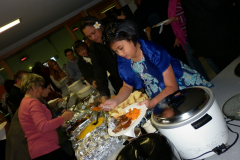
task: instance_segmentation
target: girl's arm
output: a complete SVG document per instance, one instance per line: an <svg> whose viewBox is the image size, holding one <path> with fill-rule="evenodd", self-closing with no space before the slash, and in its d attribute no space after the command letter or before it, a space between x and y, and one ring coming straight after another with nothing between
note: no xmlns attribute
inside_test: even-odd
<svg viewBox="0 0 240 160"><path fill-rule="evenodd" d="M118 94L114 99L107 100L106 102L99 106L104 110L103 106L106 106L112 108L116 107L116 106L122 102L127 99L132 92L133 91L133 87L129 85L124 82L123 85Z"/></svg>
<svg viewBox="0 0 240 160"><path fill-rule="evenodd" d="M163 72L163 77L164 81L165 89L161 90L163 91L161 92L155 97L151 100L146 100L138 104L140 105L144 104L148 107L146 108L154 108L162 99L178 90L178 86L176 80L175 75L172 68L171 64L170 64L166 71Z"/></svg>

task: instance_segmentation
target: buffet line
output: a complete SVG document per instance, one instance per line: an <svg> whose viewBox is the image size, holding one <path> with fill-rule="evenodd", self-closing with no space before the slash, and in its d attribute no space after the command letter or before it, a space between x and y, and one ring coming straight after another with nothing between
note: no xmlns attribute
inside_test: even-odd
<svg viewBox="0 0 240 160"><path fill-rule="evenodd" d="M58 107L75 112L75 113L72 119L66 122L68 126L66 130L75 152L75 155L78 160L103 160L113 159L114 154L118 153L122 149L127 138L131 138L123 134L129 130L126 130L131 124L140 115L140 111L132 110L132 114L136 117L132 121L131 119L123 116L126 115L124 108L134 103L139 102L143 100L149 98L145 95L138 91L133 94L125 101L118 106L110 112L104 112L100 110L99 105L101 104L101 100L99 92L90 86L81 86L80 94L78 90L80 87L72 87L76 90L71 91L71 85L70 88L71 94L64 98L65 100L59 103ZM131 137L136 137L134 130L136 125L132 127L133 131L129 131ZM138 124L141 120L145 113L144 111L142 118L136 123ZM139 112L139 115L135 116L135 112ZM137 135L140 135L141 131L138 131ZM121 120L116 121L119 116ZM56 100L48 102L52 103ZM139 96L136 98L134 97Z"/></svg>

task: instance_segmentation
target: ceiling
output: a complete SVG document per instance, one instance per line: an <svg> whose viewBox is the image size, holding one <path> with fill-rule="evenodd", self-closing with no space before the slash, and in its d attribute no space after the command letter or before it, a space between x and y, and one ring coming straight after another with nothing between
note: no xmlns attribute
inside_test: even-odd
<svg viewBox="0 0 240 160"><path fill-rule="evenodd" d="M1 12L0 17L0 26L3 26L12 21L18 18L21 18L21 23L0 34L0 56L1 56L18 47L47 31L74 16L83 10L88 8L102 0L0 0L0 8Z"/></svg>

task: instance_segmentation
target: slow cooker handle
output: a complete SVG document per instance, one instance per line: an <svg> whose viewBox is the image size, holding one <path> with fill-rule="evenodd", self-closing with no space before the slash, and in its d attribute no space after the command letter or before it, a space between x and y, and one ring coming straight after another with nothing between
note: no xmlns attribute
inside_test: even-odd
<svg viewBox="0 0 240 160"><path fill-rule="evenodd" d="M175 108L177 107L183 103L185 99L186 98L184 93L183 90L179 90L177 91L172 94L168 96L167 101L168 106L173 109L177 109ZM178 95L179 97L178 98L174 97L177 93L179 93L180 91L180 95ZM176 100L174 103L173 100Z"/></svg>
<svg viewBox="0 0 240 160"><path fill-rule="evenodd" d="M210 115L206 114L203 116L203 117L191 124L193 128L198 129L205 125L206 124L213 119L212 118Z"/></svg>

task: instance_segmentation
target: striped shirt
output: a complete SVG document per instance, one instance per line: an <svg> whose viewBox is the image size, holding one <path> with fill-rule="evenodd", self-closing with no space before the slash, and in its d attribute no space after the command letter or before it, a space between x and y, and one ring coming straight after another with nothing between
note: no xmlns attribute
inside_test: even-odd
<svg viewBox="0 0 240 160"><path fill-rule="evenodd" d="M180 26L181 26L181 30L182 29L185 36L187 37L186 24L186 19L184 15L184 11L181 5L181 4L180 0L177 0L176 7L176 17L178 17Z"/></svg>

